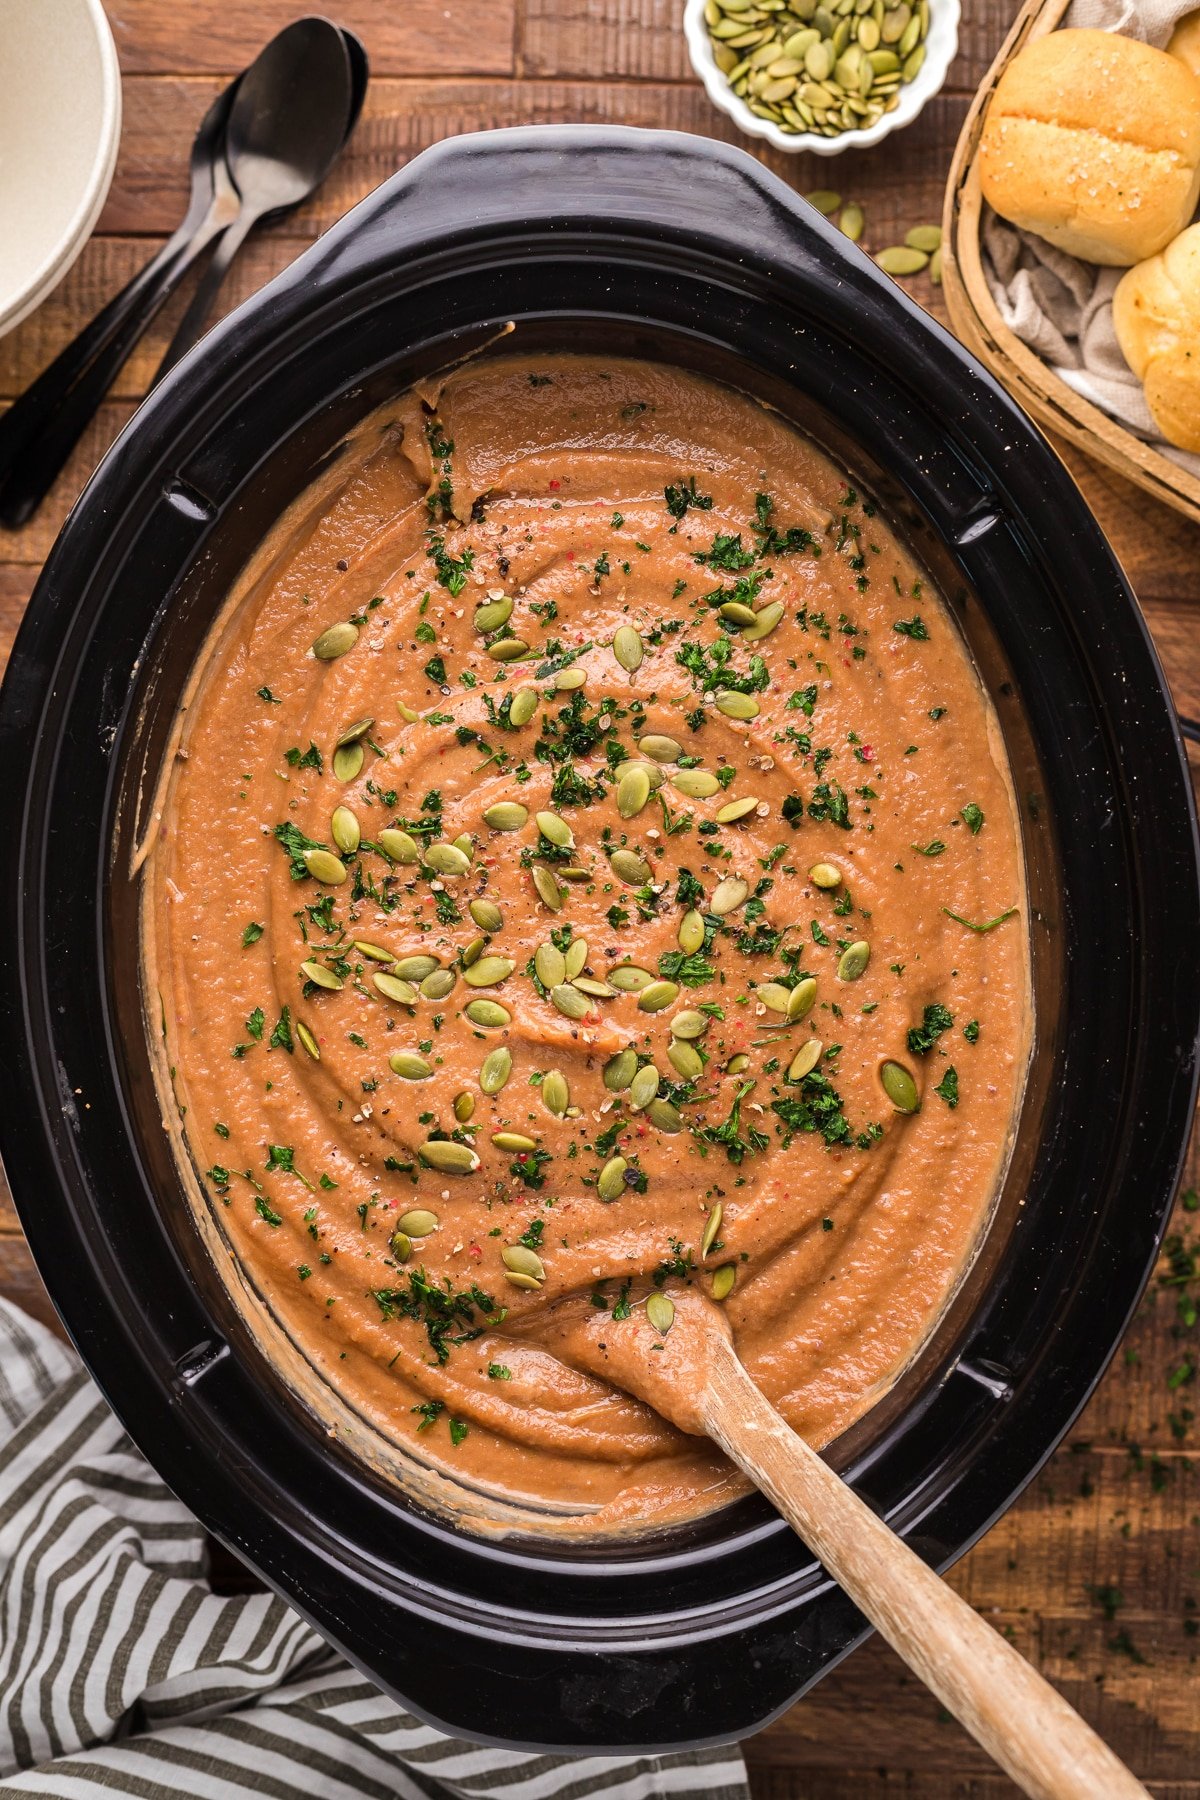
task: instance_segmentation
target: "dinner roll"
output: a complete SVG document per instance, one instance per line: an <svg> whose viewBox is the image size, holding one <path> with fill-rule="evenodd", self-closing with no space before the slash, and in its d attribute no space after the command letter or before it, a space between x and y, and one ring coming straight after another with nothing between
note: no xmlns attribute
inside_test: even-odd
<svg viewBox="0 0 1200 1800"><path fill-rule="evenodd" d="M1086 29L1052 31L1026 47L1007 65L988 109L980 146L982 194L999 215L1070 253L1097 264L1128 266L1161 250L1191 219L1200 191L1200 79L1178 58L1119 34Z"/></svg>
<svg viewBox="0 0 1200 1800"><path fill-rule="evenodd" d="M1143 385L1149 410L1164 437L1182 449L1200 452L1200 224L1194 224L1177 237L1163 252L1129 270L1118 283L1113 300L1114 325L1121 351Z"/></svg>
<svg viewBox="0 0 1200 1800"><path fill-rule="evenodd" d="M1195 11L1184 16L1176 27L1167 46L1168 53L1182 60L1196 76L1200 76L1200 11Z"/></svg>

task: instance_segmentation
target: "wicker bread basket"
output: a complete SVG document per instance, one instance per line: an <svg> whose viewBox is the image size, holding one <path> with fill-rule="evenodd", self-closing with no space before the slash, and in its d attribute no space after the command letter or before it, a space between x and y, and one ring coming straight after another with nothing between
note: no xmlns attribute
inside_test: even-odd
<svg viewBox="0 0 1200 1800"><path fill-rule="evenodd" d="M979 143L986 110L1001 74L1018 50L1031 40L1059 26L1070 0L1027 0L973 102L956 145L946 195L943 225L943 285L951 323L958 337L1040 423L1185 515L1200 521L1200 481L1063 383L1052 369L1010 331L1001 318L984 277L981 258L981 195L978 164Z"/></svg>

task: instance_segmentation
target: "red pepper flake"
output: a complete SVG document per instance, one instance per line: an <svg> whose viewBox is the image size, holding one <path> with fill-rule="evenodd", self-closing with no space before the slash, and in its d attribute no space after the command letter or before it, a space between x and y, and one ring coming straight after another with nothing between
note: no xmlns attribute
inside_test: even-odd
<svg viewBox="0 0 1200 1800"><path fill-rule="evenodd" d="M861 754L861 761L864 763L870 763L873 759L874 752L872 746L868 744L864 744L859 747Z"/></svg>
<svg viewBox="0 0 1200 1800"><path fill-rule="evenodd" d="M549 488L552 490L558 490L562 484L558 478L551 478L548 483Z"/></svg>
<svg viewBox="0 0 1200 1800"><path fill-rule="evenodd" d="M477 1243L473 1242L467 1246L467 1253L474 1259L479 1260L482 1258L482 1249Z"/></svg>

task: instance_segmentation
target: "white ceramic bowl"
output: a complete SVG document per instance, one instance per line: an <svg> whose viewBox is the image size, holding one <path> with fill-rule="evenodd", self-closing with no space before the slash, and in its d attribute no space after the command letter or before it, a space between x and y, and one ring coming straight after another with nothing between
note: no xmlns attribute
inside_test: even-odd
<svg viewBox="0 0 1200 1800"><path fill-rule="evenodd" d="M930 19L924 63L915 80L899 87L897 106L868 129L847 130L835 138L813 133L786 133L773 122L755 115L743 100L735 95L716 62L704 15L706 0L686 0L683 25L691 61L713 103L729 115L743 132L764 139L789 154L807 150L821 156L834 156L848 149L870 147L916 118L930 98L943 86L950 64L957 51L960 14L959 0L930 0Z"/></svg>
<svg viewBox="0 0 1200 1800"><path fill-rule="evenodd" d="M100 0L0 0L0 335L13 327L48 295L75 260L96 223L108 191L116 161L121 121L120 71L112 35Z"/></svg>

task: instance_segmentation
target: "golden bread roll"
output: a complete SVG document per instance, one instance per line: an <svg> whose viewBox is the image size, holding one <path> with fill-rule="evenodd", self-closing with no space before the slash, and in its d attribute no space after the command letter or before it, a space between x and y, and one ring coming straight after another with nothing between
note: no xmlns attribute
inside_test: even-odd
<svg viewBox="0 0 1200 1800"><path fill-rule="evenodd" d="M1130 269L1119 281L1113 299L1114 326L1122 354L1143 384L1149 411L1165 438L1180 448L1200 452L1200 223L1190 226L1162 252Z"/></svg>
<svg viewBox="0 0 1200 1800"><path fill-rule="evenodd" d="M1190 221L1200 194L1200 79L1178 58L1117 33L1065 28L1034 41L1013 58L1001 77L986 116L980 147L982 194L999 215L1072 254L1098 264L1126 266L1157 253Z"/></svg>
<svg viewBox="0 0 1200 1800"><path fill-rule="evenodd" d="M1176 27L1167 46L1168 53L1182 60L1196 76L1200 76L1200 10L1185 15Z"/></svg>

